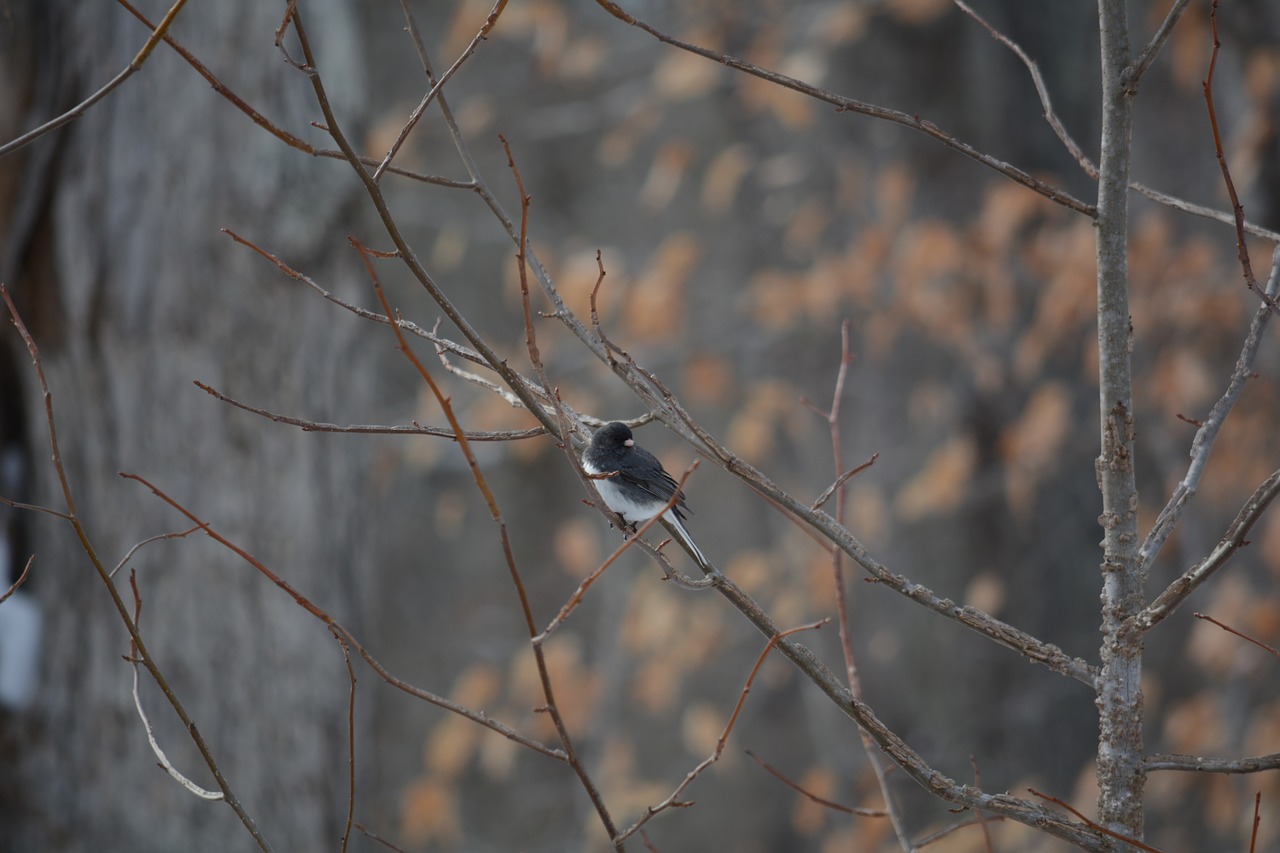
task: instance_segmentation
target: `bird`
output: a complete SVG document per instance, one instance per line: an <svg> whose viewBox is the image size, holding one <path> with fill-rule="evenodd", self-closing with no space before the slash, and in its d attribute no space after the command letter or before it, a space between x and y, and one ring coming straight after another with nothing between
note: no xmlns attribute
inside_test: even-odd
<svg viewBox="0 0 1280 853"><path fill-rule="evenodd" d="M716 571L694 542L684 525L684 512L689 512L684 493L655 456L637 445L631 430L626 424L617 421L608 423L595 432L583 456L583 468L594 480L596 488L606 505L632 527L654 517L676 497L670 508L662 516L668 528L704 572L711 573Z"/></svg>

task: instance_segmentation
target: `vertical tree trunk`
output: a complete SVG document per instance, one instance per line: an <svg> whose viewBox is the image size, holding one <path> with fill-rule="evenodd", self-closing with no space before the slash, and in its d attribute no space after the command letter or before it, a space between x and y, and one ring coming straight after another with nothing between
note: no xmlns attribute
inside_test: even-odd
<svg viewBox="0 0 1280 853"><path fill-rule="evenodd" d="M1125 0L1101 0L1099 6L1101 41L1103 112L1097 228L1098 300L1101 450L1096 469L1103 500L1103 619L1102 670L1097 702L1100 714L1100 736L1098 757L1099 815L1101 822L1115 831L1140 838L1143 830L1142 711L1141 675L1142 645L1140 636L1120 642L1119 630L1124 620L1142 607L1143 576L1138 562L1137 493L1133 463L1134 437L1130 349L1131 331L1128 301L1128 230L1127 207L1132 125L1132 93L1127 78L1131 58Z"/></svg>
<svg viewBox="0 0 1280 853"><path fill-rule="evenodd" d="M364 409L374 393L366 360L351 345L357 322L336 320L329 305L295 291L274 269L218 232L231 227L295 264L323 272L339 290L359 286L336 223L351 200L314 176L343 168L293 152L236 112L170 50L161 45L144 69L44 146L58 145L40 230L13 282L43 353L69 478L89 534L109 566L140 540L191 525L141 487L114 475L118 470L144 475L346 621L358 612L357 577L364 559L357 508L367 441L302 434L221 405L191 384L197 379L264 405L340 418ZM194 537L148 545L133 559L143 600L141 630L239 797L277 850L332 849L346 813L346 670L325 629L229 551ZM12 850L241 851L255 846L226 804L195 799L158 769L130 697L127 635L94 572L65 525L43 515L32 522L37 563L30 589L42 603L47 627L39 697L17 740L17 780L0 806L0 846ZM275 120L304 135L314 110L307 80L274 55L269 45L284 3L189 3L172 30L229 85ZM124 67L148 33L115 4L56 0L43 7L52 38L41 46L34 73L71 81L62 106L80 100ZM344 4L322 0L311 17L334 81L349 81L357 94L358 36ZM177 767L208 788L212 778L161 696L149 682L142 692L159 741ZM61 509L41 409L31 376L27 396L38 502ZM129 601L127 570L114 579ZM22 123L29 128L48 116L30 115Z"/></svg>

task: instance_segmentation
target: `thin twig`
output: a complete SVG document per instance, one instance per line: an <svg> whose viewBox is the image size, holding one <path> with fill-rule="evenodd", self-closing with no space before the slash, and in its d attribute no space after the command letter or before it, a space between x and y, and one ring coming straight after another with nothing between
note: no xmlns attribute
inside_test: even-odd
<svg viewBox="0 0 1280 853"><path fill-rule="evenodd" d="M1164 853L1158 849L1146 844L1139 840L1111 830L1093 821L1076 809L1064 801L1054 796L1042 793L1033 788L1027 790L1033 795L1055 804L1065 809L1094 829L1108 836L1134 846L1149 853Z"/></svg>
<svg viewBox="0 0 1280 853"><path fill-rule="evenodd" d="M161 767L172 778L190 793L201 799L215 801L225 799L222 791L212 791L202 788L176 769L156 740L153 727L144 709L139 690L139 661L136 645L131 644L131 652L127 660L131 663L132 675L132 695L137 713L143 725L149 744ZM134 599L134 607L133 620L135 625L139 625L142 602L136 580L136 572L131 570L129 580Z"/></svg>
<svg viewBox="0 0 1280 853"><path fill-rule="evenodd" d="M317 158L345 160L345 155L339 150L318 148L273 123L245 101L218 78L190 52L170 35L166 34L163 40L202 77L206 80L217 93L264 130L293 149ZM423 174L393 166L386 171L415 181L455 189L473 189L470 182ZM152 28L152 23L126 0L116 1L148 28ZM367 166L377 166L380 160L370 157L362 157L361 161Z"/></svg>
<svg viewBox="0 0 1280 853"><path fill-rule="evenodd" d="M989 827L985 816L980 808L975 808L973 812L982 831L986 853L994 853L994 846ZM969 759L974 772L974 785L981 788L981 778L980 769L975 756L970 754Z"/></svg>
<svg viewBox="0 0 1280 853"><path fill-rule="evenodd" d="M1017 43L997 30L962 0L953 0L956 6L982 26L991 36L1011 50L1028 70L1042 106L1043 116L1059 139L1071 155L1088 175L1095 180L1099 177L1098 169L1066 130L1052 106L1047 88L1038 66Z"/></svg>
<svg viewBox="0 0 1280 853"><path fill-rule="evenodd" d="M496 25L499 17L507 4L507 0L497 0L483 26L455 61L431 87L415 109L372 175L374 182L379 181L393 159L423 115L430 104L437 96L446 82L457 72L468 58L474 54L481 42L485 40Z"/></svg>
<svg viewBox="0 0 1280 853"><path fill-rule="evenodd" d="M28 559L20 575L0 597L0 604L10 598L23 584L27 579L35 558L33 553Z"/></svg>
<svg viewBox="0 0 1280 853"><path fill-rule="evenodd" d="M750 672L733 710L711 754L692 769L677 786L670 795L657 804L647 807L643 815L618 837L625 840L637 832L656 815L670 808L686 807L693 804L680 800L681 796L697 777L721 757L756 677L769 653L780 640L802 631L819 629L830 620L824 619L816 622L782 631L769 639Z"/></svg>
<svg viewBox="0 0 1280 853"><path fill-rule="evenodd" d="M43 398L51 459L58 482L59 490L67 507L65 518L71 524L81 548L104 585L136 651L135 657L142 663L181 721L214 777L225 802L230 806L263 853L271 853L272 847L232 791L207 744L148 649L127 607L76 512L74 498L62 459L53 407L53 398L46 379L39 350L13 302L5 284L0 281L0 298L5 304L12 320L26 346Z"/></svg>
<svg viewBox="0 0 1280 853"><path fill-rule="evenodd" d="M341 647L349 680L348 727L348 762L349 766L348 781L348 810L340 849L341 853L347 852L354 820L356 784L355 727L356 676L352 663L349 644L339 631L330 625L330 631Z"/></svg>
<svg viewBox="0 0 1280 853"><path fill-rule="evenodd" d="M854 360L850 348L850 321L846 318L841 325L841 354L829 410L825 412L809 404L827 422L832 451L833 465L837 475L832 487L835 495L835 521L843 527L845 523L846 483L852 473L865 468L874 462L875 457L852 472L841 473L844 469L840 424L841 403L849 366ZM861 685L848 616L847 590L843 570L843 551L832 543L829 547L840 643L845 664L847 682L854 700L862 700ZM912 847L907 830L894 798L880 753L867 731L860 727L859 732L861 746L876 778L894 833L904 853L911 853ZM821 496L817 505L826 501Z"/></svg>
<svg viewBox="0 0 1280 853"><path fill-rule="evenodd" d="M1171 34L1174 27L1188 7L1191 0L1176 0L1166 15L1160 26L1127 72L1127 78L1126 83L1132 88L1136 88L1141 78L1154 60L1160 50Z"/></svg>
<svg viewBox="0 0 1280 853"><path fill-rule="evenodd" d="M887 814L885 810L848 806L823 798L806 789L769 764L760 755L749 749L744 752L756 761L761 767L783 783L816 804L832 810L856 816L875 817L883 817Z"/></svg>
<svg viewBox="0 0 1280 853"><path fill-rule="evenodd" d="M643 541L644 534L657 523L663 514L674 506L685 483L696 468L696 462L684 474L679 481L676 490L669 499L665 507L638 527L634 534L626 538L620 546L581 582L578 587L547 626L534 640L540 643L544 642L554 630L562 624L580 603L591 585L636 542ZM703 586L710 586L709 580ZM597 506L605 506L602 501ZM588 475L587 480L593 479Z"/></svg>
<svg viewBox="0 0 1280 853"><path fill-rule="evenodd" d="M160 40L172 24L178 13L185 4L186 0L176 0L138 52L125 68L103 86L80 103L55 118L0 146L0 158L21 148L38 138L68 124L83 115L87 110L114 90L142 67Z"/></svg>
<svg viewBox="0 0 1280 853"><path fill-rule="evenodd" d="M565 754L521 734L510 727L491 718L487 714L460 705L395 677L372 656L351 632L324 610L246 550L221 534L207 522L202 520L186 507L143 477L135 474L121 473L121 477L137 482L148 489L158 498L188 519L210 538L235 554L293 599L297 605L328 627L335 629L382 679L395 688L486 727L523 746L548 757L563 761L567 759Z"/></svg>
<svg viewBox="0 0 1280 853"><path fill-rule="evenodd" d="M908 127L926 135L1015 181L1056 203L1091 217L1097 215L1094 206L1077 199L1063 189L1051 185L1006 162L1000 160L973 147L918 116L844 97L790 76L766 69L725 53L680 40L631 15L611 0L596 0L597 4L619 20L648 33L661 42L835 106L837 111L857 113Z"/></svg>
<svg viewBox="0 0 1280 853"><path fill-rule="evenodd" d="M199 527L193 527L186 530L156 535L143 540L135 544L108 574L109 577L114 577L132 558L139 549L154 542L164 540L181 539L199 530Z"/></svg>
<svg viewBox="0 0 1280 853"><path fill-rule="evenodd" d="M814 511L819 510L831 497L853 477L872 466L877 461L880 454L876 452L863 463L841 474L814 502L809 508Z"/></svg>
<svg viewBox="0 0 1280 853"><path fill-rule="evenodd" d="M1225 391L1215 403L1207 417L1199 425L1190 449L1191 461L1187 472L1158 516L1139 551L1144 569L1149 568L1174 529L1196 491L1220 428L1238 400L1254 373L1254 365L1264 331L1271 317L1271 310L1263 304L1256 311ZM1273 253L1272 266L1264 294L1273 299L1280 288L1280 244Z"/></svg>
<svg viewBox="0 0 1280 853"><path fill-rule="evenodd" d="M914 847L918 850L938 841L947 836L959 830L979 824L977 817L961 821L934 832L914 842ZM982 819L987 823L1006 820L1003 816L996 815L992 816L986 816Z"/></svg>
<svg viewBox="0 0 1280 853"><path fill-rule="evenodd" d="M1211 0L1210 15L1213 46L1208 71L1202 85L1215 148L1215 154L1222 172L1225 186L1229 195L1237 233L1237 252L1243 275L1250 290L1260 295L1267 306L1280 313L1280 305L1259 287L1253 272L1244 230L1244 213L1225 156L1215 110L1213 95L1213 80L1220 47L1217 16L1219 0Z"/></svg>
<svg viewBox="0 0 1280 853"><path fill-rule="evenodd" d="M1248 533L1280 492L1280 468L1260 485L1242 507L1217 544L1209 554L1174 581L1155 599L1140 611L1129 618L1121 630L1122 635L1149 630L1173 613L1191 593L1206 581L1230 559L1245 544Z"/></svg>
<svg viewBox="0 0 1280 853"><path fill-rule="evenodd" d="M1275 648L1212 617L1198 612L1192 615L1198 619L1209 622L1236 636L1237 636L1255 645L1280 659L1280 651Z"/></svg>

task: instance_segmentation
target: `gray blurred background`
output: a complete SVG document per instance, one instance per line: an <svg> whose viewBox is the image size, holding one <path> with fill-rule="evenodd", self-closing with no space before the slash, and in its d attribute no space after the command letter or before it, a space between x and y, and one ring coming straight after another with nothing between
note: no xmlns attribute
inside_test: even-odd
<svg viewBox="0 0 1280 853"><path fill-rule="evenodd" d="M531 240L571 307L585 315L602 250L601 318L610 336L666 382L707 429L805 501L835 478L827 424L802 401L829 407L846 318L854 353L841 402L845 467L880 458L849 484L848 526L884 564L946 597L978 606L1074 655L1097 660L1099 572L1092 224L914 131L834 109L663 45L589 3L515 0L446 91L487 184L513 214L519 201L497 134L507 137L532 200ZM140 72L75 123L0 161L0 271L42 350L77 508L108 567L140 540L190 525L120 471L144 475L344 623L392 673L553 743L521 617L492 521L456 448L441 438L304 433L214 401L193 380L275 413L340 424L446 423L386 329L343 312L218 231L228 227L357 305L377 305L348 237L391 248L348 167L291 150L236 110L163 45ZM136 554L144 636L243 804L278 850L337 849L347 810L347 673L324 626L226 549L196 536L149 545ZM129 696L128 635L69 528L49 515L3 514L9 583L32 552L39 556L22 594L44 615L35 695L0 712L0 850L247 851L255 847L228 807L195 800L158 769ZM950 2L631 2L625 8L666 32L922 120L1091 202L1095 188L1049 129L1024 66ZM621 826L664 798L712 748L764 641L719 598L674 588L636 551L610 570L547 647L560 703L581 754ZM994 791L1044 790L1091 810L1095 713L1089 691L849 573L851 619L866 701L939 771ZM403 694L357 666L355 820L406 850L607 850L596 816L569 768ZM655 817L647 838L659 851L897 850L886 821L824 811L781 784L743 750L830 800L876 808L881 798L853 726L782 660L765 663L723 757L686 792L698 804ZM1140 483L1145 527L1184 472L1193 426L1222 390L1256 303L1241 283L1232 229L1133 197L1131 262ZM1149 750L1231 756L1275 752L1280 715L1272 661L1186 612L1150 635L1146 688ZM0 137L6 140L77 103L125 66L147 30L115 5L0 0ZM542 624L618 543L550 439L478 447ZM513 244L475 193L389 177L382 180L399 224L444 290L515 367L527 368ZM787 627L834 614L830 559L815 541L731 477L704 464L690 481L691 527L704 550ZM366 154L381 156L427 88L398 3L301 2L321 73L347 134ZM1134 143L1134 179L1200 205L1227 206L1200 90L1211 48L1206 4L1195 4L1141 84ZM1219 123L1249 219L1280 228L1278 11L1260 0L1225 7L1215 92ZM307 81L271 45L285 4L228 2L184 8L171 33L267 119L320 147L331 147ZM1251 386L1222 436L1198 498L1151 575L1151 594L1205 553L1276 460L1276 345L1265 342ZM973 2L1039 64L1062 123L1092 158L1098 133L1097 13L1090 3ZM1165 849L1245 849L1254 789L1264 791L1263 833L1280 833L1274 780L1161 775L1148 782L1148 841ZM0 334L0 439L23 463L5 494L60 509L35 376L9 324ZM1189 603L1268 643L1280 640L1280 525L1264 522L1225 575ZM550 319L538 338L552 380L578 410L607 419L643 413L627 389ZM411 4L437 72L449 66L486 18L485 2ZM468 429L526 428L533 420L494 395L443 373L421 347ZM430 110L396 162L419 173L466 178L438 111ZM162 746L201 785L213 782L165 700L149 682L142 693ZM890 781L916 837L958 820L898 772ZM393 262L378 269L403 315L429 328L441 312ZM695 454L655 424L638 439L681 473ZM997 826L998 851L1064 849L1020 826ZM1169 2L1130 3L1136 45L1154 33ZM840 670L837 632L828 627L804 641ZM984 850L981 832L969 828L928 849ZM1254 268L1265 275L1272 246L1255 240ZM384 849L357 832L351 850Z"/></svg>

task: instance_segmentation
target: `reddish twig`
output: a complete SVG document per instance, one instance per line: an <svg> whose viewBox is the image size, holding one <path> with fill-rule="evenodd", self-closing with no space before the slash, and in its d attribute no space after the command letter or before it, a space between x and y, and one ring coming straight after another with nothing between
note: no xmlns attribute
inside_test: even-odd
<svg viewBox="0 0 1280 853"><path fill-rule="evenodd" d="M318 148L273 123L227 86L180 43L166 32L162 40L196 71L218 94L260 127L291 148L314 157L329 159L345 159L345 155L339 150ZM449 188L474 189L470 182L422 174L397 167L388 167L391 173L413 180ZM116 0L119 4L149 29L153 29L151 22L126 0ZM362 157L361 161L367 166L377 166L380 160L370 157Z"/></svg>
<svg viewBox="0 0 1280 853"><path fill-rule="evenodd" d="M769 764L759 755L751 750L745 750L746 754L752 758L764 769L784 784L796 791L812 802L825 808L852 815L870 817L883 817L887 815L886 810L847 806L821 797L806 789Z"/></svg>
<svg viewBox="0 0 1280 853"><path fill-rule="evenodd" d="M1212 551L1204 558L1185 572L1148 605L1128 619L1121 629L1122 636L1135 631L1146 631L1158 624L1174 612L1192 592L1208 580L1216 572L1247 542L1247 534L1280 492L1280 468L1260 485L1246 502Z"/></svg>
<svg viewBox="0 0 1280 853"><path fill-rule="evenodd" d="M782 631L770 637L750 672L733 710L711 754L692 769L670 795L658 804L649 806L641 817L619 836L619 840L626 839L637 832L656 815L670 808L689 807L692 803L680 800L680 796L699 775L718 760L723 753L728 740L758 673L769 653L780 640L802 631L818 629L831 620L824 619L816 622Z"/></svg>
<svg viewBox="0 0 1280 853"><path fill-rule="evenodd" d="M1273 647L1262 642L1251 636L1231 627L1220 621L1212 617L1196 611L1193 616L1198 619L1207 621L1234 635L1239 637L1259 647L1276 657L1280 658L1280 651Z"/></svg>
<svg viewBox="0 0 1280 853"><path fill-rule="evenodd" d="M1212 88L1217 59L1221 45L1219 37L1217 15L1219 0L1212 0L1210 15L1213 45L1208 71L1202 85L1217 158L1231 203L1237 235L1237 253L1244 277L1250 290L1258 294L1272 310L1280 312L1280 307L1275 300L1261 290L1254 275L1244 234L1244 213L1225 156L1215 110Z"/></svg>
<svg viewBox="0 0 1280 853"><path fill-rule="evenodd" d="M1259 827L1260 825L1260 809L1261 791L1255 792L1255 801L1250 845L1249 849L1249 853L1255 853Z"/></svg>
<svg viewBox="0 0 1280 853"><path fill-rule="evenodd" d="M352 663L349 644L341 633L330 625L330 631L341 647L349 680L348 727L348 744L349 772L348 784L349 790L347 815L340 848L341 853L347 852L354 821L356 782L355 733L355 707L357 678Z"/></svg>
<svg viewBox="0 0 1280 853"><path fill-rule="evenodd" d="M1227 774L1249 774L1280 769L1280 752L1267 755L1235 759L1215 759L1189 755L1175 754L1157 754L1146 757L1143 768L1148 771L1178 771Z"/></svg>
<svg viewBox="0 0 1280 853"><path fill-rule="evenodd" d="M973 810L977 822L981 828L987 853L994 853L994 846L987 820L981 808L975 807ZM974 774L974 786L981 788L981 783L980 768L974 755L970 755L969 758Z"/></svg>
<svg viewBox="0 0 1280 853"><path fill-rule="evenodd" d="M588 588L624 553L637 542L641 541L644 534L659 521L662 515L674 506L684 485L698 465L696 461L678 481L677 489L663 509L638 527L634 534L626 538L622 544L580 583L578 587L562 607L558 613L535 640L543 643L551 632L567 619L570 614L581 602ZM609 510L608 514L615 517L620 523L621 517ZM585 475L588 480L599 478L592 475ZM599 502L597 506L604 507L603 502Z"/></svg>
<svg viewBox="0 0 1280 853"><path fill-rule="evenodd" d="M546 756L565 761L565 754L529 738L509 727L488 717L485 713L472 710L395 677L370 654L352 633L330 615L247 551L219 533L208 523L200 519L186 507L144 478L135 474L121 473L120 476L137 482L149 489L155 496L187 518L209 537L235 554L292 598L300 607L327 626L338 631L351 646L382 679L397 689L484 726L525 747Z"/></svg>
<svg viewBox="0 0 1280 853"><path fill-rule="evenodd" d="M408 853L401 848L382 838L369 830L359 822L354 824L355 829L374 842L396 853Z"/></svg>
<svg viewBox="0 0 1280 853"><path fill-rule="evenodd" d="M1111 837L1150 853L1164 853L1158 849L1146 844L1139 840L1111 830L1095 822L1064 801L1054 796L1042 793L1033 788L1026 789L1033 795L1064 808L1091 828Z"/></svg>
<svg viewBox="0 0 1280 853"><path fill-rule="evenodd" d="M833 464L837 477L830 490L835 496L835 519L842 527L845 523L846 483L852 475L874 463L875 457L852 471L844 473L843 454L840 427L840 411L848 369L853 360L849 344L850 321L846 318L841 324L841 358L834 385L830 409L825 412L808 403L828 424L833 456ZM843 570L843 551L833 543L829 547L838 621L838 631L845 664L847 682L854 700L862 700L861 686L848 617L848 596ZM898 811L878 749L865 729L859 727L860 742L877 780L893 830L904 853L910 853L912 846L905 826ZM820 496L813 509L825 501L827 496Z"/></svg>
<svg viewBox="0 0 1280 853"><path fill-rule="evenodd" d="M23 584L27 579L35 558L33 553L28 559L20 575L0 597L0 603L2 603L13 595Z"/></svg>
<svg viewBox="0 0 1280 853"><path fill-rule="evenodd" d="M979 819L977 817L961 821L934 832L914 842L915 849L921 849L957 831L979 824ZM991 815L983 817L982 822L989 823L1005 821L1005 817L998 815Z"/></svg>

